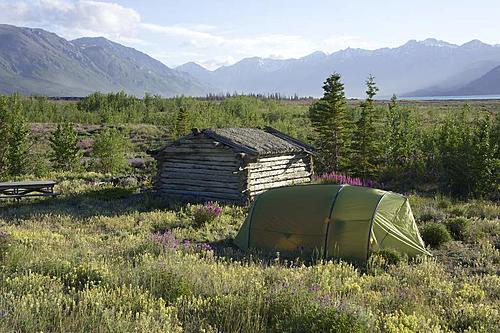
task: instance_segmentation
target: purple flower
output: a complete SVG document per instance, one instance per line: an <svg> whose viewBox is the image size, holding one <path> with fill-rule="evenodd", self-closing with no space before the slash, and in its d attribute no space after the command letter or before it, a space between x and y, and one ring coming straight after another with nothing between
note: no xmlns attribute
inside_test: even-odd
<svg viewBox="0 0 500 333"><path fill-rule="evenodd" d="M314 292L318 291L320 289L320 285L315 283L313 284L309 287L309 291Z"/></svg>
<svg viewBox="0 0 500 333"><path fill-rule="evenodd" d="M8 233L0 230L0 237L4 238L2 237L8 237L9 236Z"/></svg>
<svg viewBox="0 0 500 333"><path fill-rule="evenodd" d="M375 187L378 185L371 180L353 177L341 173L333 172L328 172L330 173L325 173L315 176L315 180L321 183L334 184L345 184L358 186Z"/></svg>
<svg viewBox="0 0 500 333"><path fill-rule="evenodd" d="M199 245L200 249L204 251L211 251L212 249L212 247L207 243L203 243Z"/></svg>
<svg viewBox="0 0 500 333"><path fill-rule="evenodd" d="M152 235L152 240L164 248L164 250L170 251L174 251L178 249L179 245L179 242L175 236L171 231L167 231L163 233L156 233Z"/></svg>
<svg viewBox="0 0 500 333"><path fill-rule="evenodd" d="M222 211L221 207L219 206L217 202L206 202L205 204L196 208L193 214L194 218L196 224L201 225L205 223L213 221L221 215Z"/></svg>

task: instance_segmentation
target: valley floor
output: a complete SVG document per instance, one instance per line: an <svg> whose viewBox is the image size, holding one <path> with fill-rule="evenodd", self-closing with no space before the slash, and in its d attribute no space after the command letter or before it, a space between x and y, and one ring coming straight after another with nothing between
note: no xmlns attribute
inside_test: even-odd
<svg viewBox="0 0 500 333"><path fill-rule="evenodd" d="M193 217L197 205L176 206L166 209L165 204L151 193L139 193L134 189L101 185L104 175L90 174L71 176L60 174L55 177L62 180L57 189L63 194L57 198L16 203L0 202L0 332L339 332L499 332L500 312L500 208L498 203L483 201L457 202L445 197L410 196L413 209L419 225L431 221L443 222L461 216L472 224L462 241L452 240L433 252L436 257L428 259L390 261L382 256L374 255L366 269L359 269L345 263L324 262L313 265L283 260L278 254L271 258L255 254L245 255L232 246L232 240L246 216L246 208L223 206L221 215L212 222L196 223Z"/></svg>

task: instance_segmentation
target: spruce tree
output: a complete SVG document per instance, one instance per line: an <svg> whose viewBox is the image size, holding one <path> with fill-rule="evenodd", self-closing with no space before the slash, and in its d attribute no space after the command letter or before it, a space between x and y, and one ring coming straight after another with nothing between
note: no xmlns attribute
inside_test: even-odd
<svg viewBox="0 0 500 333"><path fill-rule="evenodd" d="M4 175L6 171L7 167L6 156L8 144L8 137L7 124L8 119L7 114L7 106L8 101L7 97L0 96L0 177Z"/></svg>
<svg viewBox="0 0 500 333"><path fill-rule="evenodd" d="M178 138L182 136L187 134L189 130L189 114L186 108L182 106L179 110L177 116L175 127L175 134L176 138Z"/></svg>
<svg viewBox="0 0 500 333"><path fill-rule="evenodd" d="M367 91L366 89L367 99L361 103L361 112L359 118L356 122L353 138L353 143L352 147L353 155L352 166L351 164L353 174L359 177L366 178L373 177L376 173L377 163L380 158L380 143L381 139L377 132L376 123L377 117L373 99L378 91L373 77L371 74L366 81Z"/></svg>
<svg viewBox="0 0 500 333"><path fill-rule="evenodd" d="M51 156L51 161L57 169L65 171L70 171L79 167L80 160L82 156L82 153L78 146L78 135L71 123L64 123L63 124L59 124L49 140L52 151Z"/></svg>
<svg viewBox="0 0 500 333"><path fill-rule="evenodd" d="M128 162L126 158L126 154L128 151L131 144L129 139L117 130L115 129L108 129L99 134L96 138L92 150L92 154L96 161L96 167L97 171L105 173L115 173L128 169Z"/></svg>
<svg viewBox="0 0 500 333"><path fill-rule="evenodd" d="M386 120L384 128L385 147L384 148L386 166L392 169L395 168L403 168L408 167L417 150L418 137L417 137L415 120L410 111L406 108L400 107L396 97L394 94L389 102Z"/></svg>
<svg viewBox="0 0 500 333"><path fill-rule="evenodd" d="M309 110L309 115L315 134L315 145L318 151L318 168L322 171L344 171L348 163L349 145L351 126L348 118L344 88L340 74L335 73L325 80L323 88L324 92L323 97L312 105Z"/></svg>
<svg viewBox="0 0 500 333"><path fill-rule="evenodd" d="M6 129L8 134L7 139L6 160L8 173L12 176L18 176L28 172L28 159L30 144L30 130L22 111L22 103L19 95L14 95L11 100L11 104L10 109L7 113L7 127Z"/></svg>

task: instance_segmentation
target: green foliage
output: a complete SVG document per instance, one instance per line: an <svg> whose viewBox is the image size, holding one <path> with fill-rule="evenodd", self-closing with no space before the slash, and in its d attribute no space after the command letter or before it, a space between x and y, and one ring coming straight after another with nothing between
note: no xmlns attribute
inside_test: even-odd
<svg viewBox="0 0 500 333"><path fill-rule="evenodd" d="M126 154L130 147L130 141L121 132L116 129L107 129L96 137L94 145L92 149L92 154L96 159L96 166L97 170L106 173L117 173L128 169L128 163L126 158Z"/></svg>
<svg viewBox="0 0 500 333"><path fill-rule="evenodd" d="M416 125L416 121L409 109L400 107L395 96L393 96L388 106L385 126L386 130L383 134L386 139L385 145L383 147L386 158L385 162L387 167L390 169L398 168L407 169L414 165L418 152L419 140Z"/></svg>
<svg viewBox="0 0 500 333"><path fill-rule="evenodd" d="M356 122L353 137L352 149L353 153L351 164L351 169L354 175L361 178L368 179L377 175L377 166L380 159L382 136L377 130L376 123L379 117L375 108L373 99L378 90L374 81L374 77L370 75L366 81L367 89L367 98L361 105L361 114Z"/></svg>
<svg viewBox="0 0 500 333"><path fill-rule="evenodd" d="M83 138L80 143L85 155L85 166L91 166L93 161L89 148L95 137L95 128L86 124L100 124L106 129L112 124L130 124L149 123L153 133L147 135L147 140L133 136L135 157L144 161L146 149L156 149L170 139L189 132L189 128L270 126L306 142L312 141L318 146L319 155L315 165L318 172L329 171L335 168L349 176L355 176L359 173L369 173L368 178L383 184L386 188L400 192L413 191L450 194L456 197L473 197L498 198L500 194L500 143L500 102L472 102L466 112L460 113L461 103L398 103L394 98L388 106L372 99L377 87L371 81L367 100L360 105L343 97L339 76L336 83L331 81L322 99L315 102L307 100L282 101L246 96L213 97L206 99L183 97L165 99L158 96L147 95L142 99L122 93L103 94L95 93L80 101L53 101L45 97L20 97L16 95L0 98L0 120L5 119L0 126L0 174L4 177L13 177L8 172L7 153L9 149L8 139L11 135L8 118L14 113L13 105L21 105L21 115L26 121L40 123L80 123L78 135ZM46 129L51 125L34 124L28 141L29 155L23 154L24 170L15 169L17 173L30 173L40 178L47 174L45 162L50 145ZM370 147L360 144L350 145L353 140L367 142ZM358 131L359 128L373 128L368 131ZM375 137L366 140L365 133ZM361 125L354 132L353 124ZM187 123L183 114L190 115ZM355 147L352 155L350 147Z"/></svg>
<svg viewBox="0 0 500 333"><path fill-rule="evenodd" d="M7 114L7 122L6 132L7 136L6 161L8 174L12 176L18 176L27 173L29 170L29 151L31 143L30 140L30 130L26 119L23 113L21 101L21 97L15 94L9 107L10 109Z"/></svg>
<svg viewBox="0 0 500 333"><path fill-rule="evenodd" d="M439 144L439 164L441 176L446 188L451 192L457 195L463 196L486 195L491 194L491 192L497 190L498 184L499 159L495 156L497 147L491 144L491 124L489 118L477 117L470 122L467 117L468 110L464 110L458 115L447 117L440 128L438 136Z"/></svg>
<svg viewBox="0 0 500 333"><path fill-rule="evenodd" d="M457 217L446 221L446 226L450 233L453 238L453 239L462 241L466 240L469 236L471 224L469 220L465 218L461 217Z"/></svg>
<svg viewBox="0 0 500 333"><path fill-rule="evenodd" d="M445 243L452 239L447 229L443 224L435 222L429 222L424 225L421 230L421 234L422 238L426 244L434 248L438 248Z"/></svg>
<svg viewBox="0 0 500 333"><path fill-rule="evenodd" d="M82 153L78 146L78 135L74 128L73 124L67 123L59 123L57 128L53 133L50 139L49 139L52 151L51 156L51 161L57 170L68 171L74 170L79 168L82 155Z"/></svg>
<svg viewBox="0 0 500 333"><path fill-rule="evenodd" d="M0 267L2 263L4 258L5 257L10 246L12 241L10 235L7 233L1 230L0 231Z"/></svg>
<svg viewBox="0 0 500 333"><path fill-rule="evenodd" d="M7 171L7 165L6 156L8 145L8 124L7 120L8 110L8 98L0 95L0 177L4 175Z"/></svg>
<svg viewBox="0 0 500 333"><path fill-rule="evenodd" d="M175 127L175 133L176 133L175 137L178 138L183 136L187 134L190 129L189 123L189 114L186 108L182 107L181 107L178 112Z"/></svg>
<svg viewBox="0 0 500 333"><path fill-rule="evenodd" d="M344 91L344 86L338 73L334 73L325 81L323 86L324 94L322 98L310 106L309 111L309 117L315 133L315 144L319 154L318 159L320 170L325 172L334 171L340 171L344 170L348 164L348 159L351 130L351 125L349 120Z"/></svg>
<svg viewBox="0 0 500 333"><path fill-rule="evenodd" d="M402 261L403 259L403 255L402 257L401 253L394 249L384 249L377 252L375 254L383 258L385 263L388 265L396 265Z"/></svg>

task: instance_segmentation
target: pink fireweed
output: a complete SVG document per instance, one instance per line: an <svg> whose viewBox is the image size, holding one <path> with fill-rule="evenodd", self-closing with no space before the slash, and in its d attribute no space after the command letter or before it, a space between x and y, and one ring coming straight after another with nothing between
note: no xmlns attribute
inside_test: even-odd
<svg viewBox="0 0 500 333"><path fill-rule="evenodd" d="M196 208L193 213L194 220L195 224L200 225L209 222L213 221L221 215L222 211L221 207L219 206L217 202L206 202L205 204Z"/></svg>
<svg viewBox="0 0 500 333"><path fill-rule="evenodd" d="M331 184L345 184L359 186L372 187L376 187L377 185L375 182L370 180L348 176L344 174L336 172L328 172L330 173L325 173L315 176L315 181L320 183Z"/></svg>

